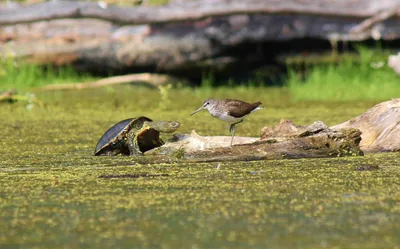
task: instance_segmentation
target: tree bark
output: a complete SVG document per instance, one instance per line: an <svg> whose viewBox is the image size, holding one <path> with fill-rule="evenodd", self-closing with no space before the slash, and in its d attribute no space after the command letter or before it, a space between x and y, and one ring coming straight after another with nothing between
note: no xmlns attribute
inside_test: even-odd
<svg viewBox="0 0 400 249"><path fill-rule="evenodd" d="M370 17L383 10L395 10L395 15L400 16L399 4L392 0L381 0L378 5L376 1L368 0L345 1L341 0L310 0L306 1L290 0L283 1L271 0L246 0L248 1L222 0L215 1L209 0L203 0L201 1L188 1L181 4L172 4L164 6L146 7L142 6L136 7L119 7L111 5L104 5L92 2L58 1L51 1L28 6L22 8L4 9L0 9L0 25L8 25L69 18L94 18L112 22L120 25L166 23L193 20L198 20L210 17L249 14L298 14L340 17L365 18Z"/></svg>
<svg viewBox="0 0 400 249"><path fill-rule="evenodd" d="M216 71L230 69L236 65L250 64L272 59L268 55L276 52L274 46L264 45L269 42L277 42L308 38L328 40L333 44L341 40L346 41L364 40L372 37L378 39L396 39L400 37L399 8L397 1L391 0L382 0L378 2L371 0L303 0L290 0L286 1L274 0L201 0L156 7L130 7L106 6L92 2L52 1L14 8L0 8L0 55L21 58L29 62L46 64L51 63L58 65L72 64L78 69L103 72L114 70L134 72L169 72L176 71L188 74L201 74L202 70L212 69Z"/></svg>

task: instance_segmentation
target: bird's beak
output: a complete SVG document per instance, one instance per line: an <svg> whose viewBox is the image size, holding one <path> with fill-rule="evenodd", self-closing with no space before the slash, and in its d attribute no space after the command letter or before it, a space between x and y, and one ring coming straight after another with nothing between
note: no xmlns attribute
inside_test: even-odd
<svg viewBox="0 0 400 249"><path fill-rule="evenodd" d="M203 109L204 109L202 105L201 107L196 110L189 115L191 116L200 111Z"/></svg>

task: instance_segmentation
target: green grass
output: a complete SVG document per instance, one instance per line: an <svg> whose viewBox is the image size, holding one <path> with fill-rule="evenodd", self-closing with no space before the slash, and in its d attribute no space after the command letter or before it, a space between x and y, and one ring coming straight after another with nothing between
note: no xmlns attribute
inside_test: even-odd
<svg viewBox="0 0 400 249"><path fill-rule="evenodd" d="M348 58L337 63L332 63L320 65L308 66L304 75L292 67L289 70L287 84L291 94L296 100L386 100L391 98L400 97L400 78L387 64L387 59L388 53L378 49L359 48L359 60ZM386 60L378 59L383 57L384 53Z"/></svg>
<svg viewBox="0 0 400 249"><path fill-rule="evenodd" d="M289 89L287 97L294 100L356 101L362 100L371 101L380 101L400 97L400 78L387 64L383 58L387 58L389 52L379 49L370 49L359 47L359 57L353 58L347 55L343 56L339 63L333 62L307 66L306 71L299 70L291 64L287 76L287 82L281 87ZM50 66L40 66L32 64L25 64L10 59L0 61L0 90L11 89L24 90L49 84L86 82L98 79L87 73L78 73L68 66L57 68ZM265 79L273 80L275 76L264 72L261 76L260 72L252 78L243 82L237 82L230 80L217 83L212 73L204 73L200 87L196 88L196 92L205 98L214 96L218 92L223 92L234 87L236 92L244 95L251 89L265 88ZM268 89L275 92L276 85ZM166 89L160 89L167 94ZM239 98L235 94L232 98Z"/></svg>
<svg viewBox="0 0 400 249"><path fill-rule="evenodd" d="M49 65L43 66L32 64L21 63L12 59L2 59L0 62L0 90L9 89L26 90L30 88L44 86L44 85L66 83L81 83L95 80L96 78L87 73L78 73L70 66L64 66L59 68Z"/></svg>

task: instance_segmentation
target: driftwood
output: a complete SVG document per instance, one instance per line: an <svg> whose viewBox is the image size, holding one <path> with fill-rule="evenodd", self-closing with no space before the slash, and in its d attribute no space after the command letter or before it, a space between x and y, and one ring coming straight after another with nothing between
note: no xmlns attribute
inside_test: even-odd
<svg viewBox="0 0 400 249"><path fill-rule="evenodd" d="M283 120L273 128L265 127L261 130L261 138L243 137L236 137L233 148L229 147L231 137L223 136L209 136L203 137L194 132L190 134L179 134L175 136L162 146L146 152L145 154L156 156L158 161L161 155L168 155L177 159L194 162L229 161L265 160L269 159L312 158L346 156L358 156L368 152L400 151L400 98L378 104L361 115L344 123L329 128L319 120L308 126L298 126L288 120Z"/></svg>
<svg viewBox="0 0 400 249"><path fill-rule="evenodd" d="M72 64L83 69L103 72L111 69L122 70L169 72L180 72L191 75L210 68L220 70L245 63L265 61L262 51L276 49L262 44L272 41L285 41L293 39L314 38L330 40L334 44L338 41L364 40L373 37L384 39L395 39L400 37L398 2L394 0L382 0L378 2L371 0L344 1L340 0L309 0L305 2L296 0L279 1L273 0L201 0L156 7L119 7L89 2L51 1L32 5L13 8L0 8L0 54L17 57L36 63ZM247 46L246 52L240 52Z"/></svg>
<svg viewBox="0 0 400 249"><path fill-rule="evenodd" d="M48 85L32 89L33 91L38 92L50 91L69 90L77 90L89 88L94 88L121 84L137 82L144 82L151 86L156 87L167 83L172 81L170 76L165 75L161 75L145 73L140 74L134 74L119 76L110 77L95 81L96 82L79 83L57 84ZM1 101L1 94L0 99Z"/></svg>
<svg viewBox="0 0 400 249"><path fill-rule="evenodd" d="M273 129L269 131L268 135L254 141L256 138L246 138L242 137L239 141L246 141L242 144L237 144L232 147L229 147L230 142L229 137L200 137L194 132L189 135L179 135L172 139L165 145L145 153L152 155L167 154L180 156L183 159L195 162L230 161L243 161L258 160L281 159L312 158L346 156L351 156L364 155L358 145L360 141L361 132L356 129L352 129L334 130L330 129L321 122L317 122L307 127L297 126L290 121L283 121Z"/></svg>

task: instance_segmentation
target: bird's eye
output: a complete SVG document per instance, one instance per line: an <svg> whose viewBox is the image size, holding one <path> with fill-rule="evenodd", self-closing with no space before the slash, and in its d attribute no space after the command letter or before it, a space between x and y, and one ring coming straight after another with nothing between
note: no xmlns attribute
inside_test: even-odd
<svg viewBox="0 0 400 249"><path fill-rule="evenodd" d="M203 105L206 106L210 103L208 102Z"/></svg>

